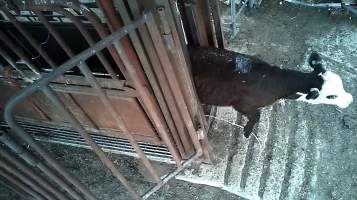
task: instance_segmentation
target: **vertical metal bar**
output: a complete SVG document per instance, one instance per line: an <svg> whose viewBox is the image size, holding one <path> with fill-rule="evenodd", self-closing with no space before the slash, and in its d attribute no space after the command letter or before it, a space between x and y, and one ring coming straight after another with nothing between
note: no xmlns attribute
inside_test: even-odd
<svg viewBox="0 0 357 200"><path fill-rule="evenodd" d="M200 154L202 150L194 125L186 104L179 84L177 79L176 79L174 70L171 62L163 44L155 21L152 13L148 13L148 20L146 24L151 36L153 40L154 45L159 56L161 62L164 67L164 71L169 80L169 84L174 93L175 98L178 104L179 109L183 118L189 133L195 147L196 151Z"/></svg>
<svg viewBox="0 0 357 200"><path fill-rule="evenodd" d="M136 32L132 32L128 34L138 54L140 60L146 73L149 78L149 82L150 82L159 103L160 108L164 115L167 120L166 120L172 133L173 138L175 138L176 144L179 148L183 150L183 147L181 142L177 135L177 131L172 121L172 119L165 102L164 97L162 93L156 78L158 78L163 74L157 74L155 75L147 58L143 48L141 45L139 38ZM130 24L131 20L128 13L126 9L123 1L117 1L118 5L119 13L125 25ZM152 65L156 64L160 64L156 55L151 55L156 52L146 52L154 59ZM146 34L143 39L143 44L150 42L149 37L148 39ZM139 27L139 32L146 29L143 27ZM172 142L165 145L174 145ZM162 82L161 85L162 85L168 82ZM148 51L154 50L153 48ZM180 123L179 121L176 123ZM135 1L130 1L133 2Z"/></svg>
<svg viewBox="0 0 357 200"><path fill-rule="evenodd" d="M5 182L5 178L4 177L0 177L0 185L2 185L6 187L17 194L25 200L29 200L31 198L31 200L33 200L33 197L31 197L24 191L17 186L12 183L11 184L8 180L8 182Z"/></svg>
<svg viewBox="0 0 357 200"><path fill-rule="evenodd" d="M192 144L186 130L181 117L177 109L177 106L173 97L173 91L171 91L168 84L168 80L165 76L159 59L157 55L153 44L148 31L145 27L138 27L139 33L141 37L151 62L157 78L162 90L168 107L173 118L167 121L169 126L175 126L172 133L174 137L177 146L178 146L179 150L184 151L181 156L185 157L193 153L193 149ZM128 1L130 8L131 6L132 13L134 17L139 18L140 16L139 6L136 1ZM175 138L175 135L180 136L180 137ZM173 122L170 121L173 119Z"/></svg>
<svg viewBox="0 0 357 200"><path fill-rule="evenodd" d="M29 186L35 191L40 194L46 198L50 200L55 200L55 198L49 193L41 187L37 183L30 179L18 170L12 166L0 159L0 168L4 169L13 176L15 177Z"/></svg>
<svg viewBox="0 0 357 200"><path fill-rule="evenodd" d="M122 27L122 23L119 18L113 4L113 1L109 0L99 0L100 3L98 4L102 10L107 19L107 23L112 33L113 32ZM120 39L120 41L123 46L125 51L129 58L133 63L133 67L134 65L139 80L142 85L146 85L147 80L141 68L141 65L134 50L133 49L131 44L128 38L124 37Z"/></svg>
<svg viewBox="0 0 357 200"><path fill-rule="evenodd" d="M20 169L23 172L28 176L39 183L40 187L41 186L52 193L60 200L68 200L68 198L63 195L57 188L55 188L49 183L37 174L37 172L36 172L25 164L19 159L17 158L4 148L5 147L0 146L0 155L13 165Z"/></svg>
<svg viewBox="0 0 357 200"><path fill-rule="evenodd" d="M174 1L170 0L169 2L163 0L162 3L166 8L170 8L171 4L171 12L167 12L167 19L170 25L175 44L176 50L172 56L177 64L176 68L180 75L179 79L181 84L185 85L186 89L184 92L184 95L190 114L193 119L198 119L198 123L203 129L203 139L201 140L203 149L204 157L207 162L211 162L210 153L208 149L208 142L206 124L206 120L204 119L204 115L202 107L199 103L198 98L194 86L190 69L190 63L187 48L183 39L183 33L182 28L180 25L180 21Z"/></svg>
<svg viewBox="0 0 357 200"><path fill-rule="evenodd" d="M25 149L8 136L7 133L2 133L0 136L0 141L10 148L10 149L29 164L34 167L38 167L42 171L50 178L60 186L71 195L74 199L79 200L83 200L73 189L73 188L63 181L63 179L57 176L51 169L41 162L35 157ZM63 167L58 164L56 160L49 156L45 150L41 147L20 127L13 127L15 133L20 133L22 138L46 160L50 164L61 174L66 178L66 176L69 176L69 179L73 179L77 181L73 176L66 171ZM88 198L86 197L91 200L96 200L96 198ZM42 151L38 151L40 147ZM81 185L84 187L86 186ZM79 186L76 187L80 188Z"/></svg>
<svg viewBox="0 0 357 200"><path fill-rule="evenodd" d="M232 35L231 37L234 37L236 34L236 27L237 29L236 20L236 0L230 0L231 5L230 6L231 21Z"/></svg>
<svg viewBox="0 0 357 200"><path fill-rule="evenodd" d="M210 8L210 12L212 13L213 25L214 32L216 44L214 45L218 48L224 48L224 43L223 34L221 29L220 10L220 5L218 0L209 0Z"/></svg>
<svg viewBox="0 0 357 200"><path fill-rule="evenodd" d="M122 45L119 41L115 41L115 47L119 53L120 57L127 69L128 76L130 77L133 83L134 87L140 95L142 100L149 111L153 121L156 124L157 130L163 140L168 146L168 148L174 159L177 165L181 165L181 158L179 153L177 149L172 145L168 145L173 143L167 132L166 128L162 121L162 118L159 111L157 106L153 98L140 77L141 72L137 70L140 66L140 65L134 57L136 58L135 52L132 52L132 49L128 48L124 49L120 45L131 47L129 41L121 39ZM109 1L101 1L101 3L106 9L111 11L104 11L112 14L109 15L114 17L114 19L107 19L109 20L113 20L112 24L116 27L120 27L121 25L117 18L115 14L115 10L113 10L113 2L108 0ZM148 16L144 14L144 17Z"/></svg>
<svg viewBox="0 0 357 200"><path fill-rule="evenodd" d="M136 88L143 99L148 99L150 98L147 91L144 87L137 82L136 75L134 68L133 68L131 63L126 55L122 49L121 46L117 40L114 45L119 53L119 54L125 65L126 67L127 65L129 75L132 77L134 86ZM172 144L173 141L172 141L167 132L164 126L160 123L158 123L158 131L160 135L165 143L166 144ZM146 101L145 104L150 111L151 111L151 115L154 121L158 122L161 119L156 111L155 106L152 101ZM181 165L181 161L180 156L176 148L172 145L168 145L168 148L176 162L176 164L180 166Z"/></svg>
<svg viewBox="0 0 357 200"><path fill-rule="evenodd" d="M41 196L26 185L17 179L6 173L0 169L0 176L4 177L6 179L13 184L17 186L21 189L35 198L35 199L40 200L47 200Z"/></svg>
<svg viewBox="0 0 357 200"><path fill-rule="evenodd" d="M113 176L117 178L129 192L132 197L136 199L139 199L140 197L125 178L119 171L114 164L106 155L102 149L97 145L91 137L83 128L78 121L69 110L67 110L64 104L60 101L55 93L47 86L42 86L41 90L43 91L45 95L49 98L56 107L61 110L62 113L66 115L67 118L74 127L84 139L90 146L94 152L99 158L106 167L112 172ZM87 71L83 70L82 73L87 74Z"/></svg>

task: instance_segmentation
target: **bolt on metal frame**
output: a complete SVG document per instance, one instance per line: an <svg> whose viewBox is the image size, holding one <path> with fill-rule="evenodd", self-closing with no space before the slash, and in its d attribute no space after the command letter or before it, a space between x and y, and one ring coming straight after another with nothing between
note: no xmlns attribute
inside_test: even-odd
<svg viewBox="0 0 357 200"><path fill-rule="evenodd" d="M118 53L126 68L127 72L135 87L142 96L148 95L147 93L137 80L138 76L127 55L119 41L123 37L140 27L146 25L151 35L156 39L154 43L156 50L161 52L159 56L162 62L169 63L167 55L165 55L162 42L157 39L160 38L152 13L146 13L138 20L116 31L112 34L103 39L82 52L74 56L69 60L49 73L44 75L34 83L23 89L16 95L11 98L5 108L5 119L13 132L24 140L35 150L53 167L60 172L65 178L79 189L85 195L87 199L96 199L88 190L69 174L52 158L47 153L43 148L34 141L30 135L23 130L16 121L13 115L13 109L27 97L39 91L43 92L52 102L52 103L66 115L68 119L97 155L102 162L110 169L113 174L124 186L129 192L134 199L148 198L151 194L157 190L165 183L184 168L202 155L201 147L188 112L184 110L184 101L182 95L178 93L175 97L180 99L180 110L184 113L185 123L190 129L189 133L196 149L196 154L180 166L172 173L166 176L161 179L157 174L135 140L133 136L128 133L127 127L120 115L115 110L107 95L103 90L91 72L85 61L105 48L113 45ZM59 98L55 92L50 88L49 83L55 79L60 77L67 71L71 69L78 65L82 73L91 84L97 93L102 102L111 114L116 120L121 130L123 130L127 137L154 179L159 183L142 197L134 190L128 182L102 150L94 141L78 121ZM168 141L167 134L164 130L162 136L164 141ZM158 120L157 115L152 115L154 119ZM38 51L44 53L39 47ZM172 86L178 88L177 84ZM172 66L170 66L169 70L172 70ZM150 110L153 110L153 104ZM50 62L50 65L55 64Z"/></svg>

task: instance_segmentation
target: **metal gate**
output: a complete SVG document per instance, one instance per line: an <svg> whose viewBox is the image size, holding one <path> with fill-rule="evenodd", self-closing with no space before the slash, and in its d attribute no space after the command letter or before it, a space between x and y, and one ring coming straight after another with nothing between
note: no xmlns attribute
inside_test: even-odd
<svg viewBox="0 0 357 200"><path fill-rule="evenodd" d="M96 199L94 195L44 150L34 139L44 139L91 148L103 163L129 192L134 199L147 198L170 179L195 160L202 158L209 162L208 142L206 136L207 126L202 109L198 102L191 77L181 18L175 1L133 1L115 1L99 0L95 3L91 1L61 0L6 1L0 0L2 23L0 27L0 54L2 64L1 90L2 94L0 105L4 110L5 122L1 123L0 141L12 150L12 153L1 146L0 175L19 190L32 196L37 199ZM139 157L151 176L158 184L145 194L139 195L104 152L111 150L128 153ZM148 160L160 157L165 161L176 163L178 169L161 178ZM33 173L32 168L36 168L68 193L63 194L55 187L47 183L45 179ZM204 24L190 24L192 28L199 28L199 42L209 44L203 34ZM42 162L22 145L26 144L47 162ZM16 158L15 153L27 163L25 164ZM185 8L194 11L189 3ZM16 170L10 167L9 163L16 165Z"/></svg>

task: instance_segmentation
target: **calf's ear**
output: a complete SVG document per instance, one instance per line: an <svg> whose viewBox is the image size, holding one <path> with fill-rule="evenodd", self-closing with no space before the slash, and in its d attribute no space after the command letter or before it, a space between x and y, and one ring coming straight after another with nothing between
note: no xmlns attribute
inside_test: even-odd
<svg viewBox="0 0 357 200"><path fill-rule="evenodd" d="M319 95L319 90L316 88L311 88L306 97L306 99L316 99Z"/></svg>

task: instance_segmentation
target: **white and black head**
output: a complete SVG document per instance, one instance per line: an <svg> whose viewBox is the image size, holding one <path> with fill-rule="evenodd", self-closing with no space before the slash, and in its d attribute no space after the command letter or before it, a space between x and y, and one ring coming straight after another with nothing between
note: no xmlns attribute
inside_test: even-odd
<svg viewBox="0 0 357 200"><path fill-rule="evenodd" d="M320 81L318 86L310 89L310 90L307 94L299 93L300 97L296 100L307 102L313 104L328 104L335 105L341 108L346 108L352 103L353 99L352 95L344 90L343 84L340 76L330 71L325 70L321 63L321 59L318 53L312 53L309 58L309 64L314 70L313 74L315 74Z"/></svg>

